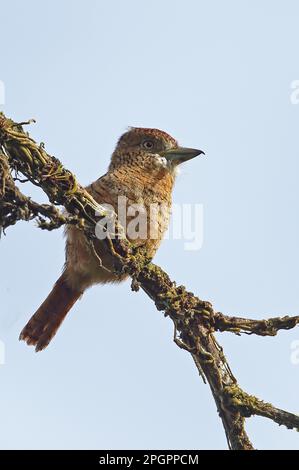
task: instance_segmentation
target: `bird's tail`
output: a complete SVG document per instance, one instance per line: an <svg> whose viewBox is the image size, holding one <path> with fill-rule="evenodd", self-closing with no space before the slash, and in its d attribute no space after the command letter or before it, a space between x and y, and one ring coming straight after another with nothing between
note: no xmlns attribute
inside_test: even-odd
<svg viewBox="0 0 299 470"><path fill-rule="evenodd" d="M83 293L73 289L67 284L65 274L62 274L55 284L52 290L48 296L28 322L21 332L19 339L24 341L29 345L34 345L36 351L43 350L48 345L55 335L58 329L69 311L82 294Z"/></svg>

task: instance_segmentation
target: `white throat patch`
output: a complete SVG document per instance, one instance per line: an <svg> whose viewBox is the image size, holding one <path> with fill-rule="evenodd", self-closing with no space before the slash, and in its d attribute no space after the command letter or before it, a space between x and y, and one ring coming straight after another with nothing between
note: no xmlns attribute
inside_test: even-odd
<svg viewBox="0 0 299 470"><path fill-rule="evenodd" d="M169 163L166 158L158 154L155 154L154 156L156 164L158 167L169 168Z"/></svg>
<svg viewBox="0 0 299 470"><path fill-rule="evenodd" d="M174 165L164 157L158 154L153 155L154 159L155 157L155 162L158 169L162 168L160 167L167 169L175 176L177 176L180 172L179 165Z"/></svg>

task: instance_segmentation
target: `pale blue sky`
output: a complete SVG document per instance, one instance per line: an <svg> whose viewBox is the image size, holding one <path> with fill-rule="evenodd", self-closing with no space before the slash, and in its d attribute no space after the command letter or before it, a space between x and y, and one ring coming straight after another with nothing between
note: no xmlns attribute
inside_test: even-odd
<svg viewBox="0 0 299 470"><path fill-rule="evenodd" d="M0 78L6 87L5 113L18 121L33 117L39 122L31 129L31 134L75 173L84 185L105 172L117 138L130 125L161 128L171 133L184 145L205 149L207 158L186 163L177 182L173 200L178 203L202 203L204 210L204 241L201 251L185 252L182 240L165 241L155 259L175 279L225 313L261 318L272 315L299 314L299 235L298 140L299 106L290 102L291 82L299 78L299 4L295 1L212 1L187 0L119 1L5 1L1 0ZM173 345L171 322L158 312L144 293L131 293L129 282L117 287L92 288L75 307L49 348L39 355L18 340L18 333L49 291L60 272L64 257L62 230L48 233L38 230L33 223L21 223L9 230L0 243L1 269L1 302L0 337L6 347L6 362L0 367L1 389L0 413L1 417L0 444L1 449L182 448L226 448L225 436L208 387L203 385L188 354ZM240 384L249 392L290 411L299 413L299 366L291 363L291 342L299 339L299 329L271 338L239 337L229 334L218 335ZM299 434L279 427L265 419L255 418L248 421L247 429L256 448L299 448ZM35 197L41 196L39 190L30 190Z"/></svg>

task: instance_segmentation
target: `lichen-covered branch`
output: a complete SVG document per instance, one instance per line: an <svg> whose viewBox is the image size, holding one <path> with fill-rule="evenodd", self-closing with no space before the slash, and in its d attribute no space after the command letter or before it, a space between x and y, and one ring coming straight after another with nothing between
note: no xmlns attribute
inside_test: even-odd
<svg viewBox="0 0 299 470"><path fill-rule="evenodd" d="M299 324L299 316L291 316L277 317L261 320L255 320L247 318L235 317L228 316L218 312L214 316L214 322L213 326L215 331L228 331L237 334L245 333L248 334L253 334L263 336L275 336L280 329L288 330L293 328Z"/></svg>
<svg viewBox="0 0 299 470"><path fill-rule="evenodd" d="M274 406L244 392L238 385L235 385L226 389L226 394L227 404L232 407L236 408L241 411L244 417L249 417L255 415L257 415L268 418L280 425L284 425L289 429L295 429L299 432L299 416L274 407Z"/></svg>
<svg viewBox="0 0 299 470"><path fill-rule="evenodd" d="M116 222L116 231L121 237L108 236L103 242L114 256L116 272L128 272L132 278L132 291L142 288L154 302L157 309L172 319L174 326L174 340L177 345L190 353L200 374L209 385L225 430L228 443L230 449L254 449L244 429L245 417L257 414L271 419L290 428L299 428L299 417L293 414L278 409L269 404L249 395L240 388L230 368L223 351L213 335L214 331L227 331L274 335L280 329L290 329L298 323L298 317L274 318L262 321L231 317L215 312L211 304L198 298L192 293L187 291L184 286L177 286L161 268L153 264L145 256L142 250L134 250L124 236L122 228ZM0 147L4 171L0 171L0 220L4 228L25 217L20 217L17 208L25 197L25 205L31 215L24 219L28 220L37 215L49 218L49 225L44 223L42 228L50 228L63 223L74 223L83 231L91 244L95 238L95 225L98 219L107 216L107 212L79 185L73 174L64 168L60 161L46 153L43 145L37 145L20 126L0 113ZM9 173L7 165L17 173L21 173L32 183L41 187L48 196L51 205L38 205L20 193ZM55 205L62 205L67 209L69 217L57 212ZM10 202L11 206L11 213L5 209ZM35 213L31 204L37 205ZM117 217L113 212L108 216Z"/></svg>
<svg viewBox="0 0 299 470"><path fill-rule="evenodd" d="M64 224L77 224L77 217L69 216L62 214L56 206L49 204L40 204L34 201L29 197L25 196L17 187L11 173L6 155L0 150L0 180L1 184L0 189L0 234L9 226L13 225L20 220L28 221L34 219L36 219L40 228L50 230L58 228Z"/></svg>

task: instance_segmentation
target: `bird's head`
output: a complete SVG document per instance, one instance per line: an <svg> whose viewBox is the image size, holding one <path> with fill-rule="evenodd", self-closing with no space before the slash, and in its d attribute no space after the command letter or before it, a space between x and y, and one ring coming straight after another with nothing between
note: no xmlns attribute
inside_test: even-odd
<svg viewBox="0 0 299 470"><path fill-rule="evenodd" d="M162 170L174 173L178 165L199 155L204 153L203 151L196 149L183 147L179 146L177 141L167 133L158 129L144 128L138 128L132 127L124 134L120 138L111 159L110 169L121 166L123 164L131 166L137 165L142 166L148 171L153 171Z"/></svg>

